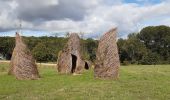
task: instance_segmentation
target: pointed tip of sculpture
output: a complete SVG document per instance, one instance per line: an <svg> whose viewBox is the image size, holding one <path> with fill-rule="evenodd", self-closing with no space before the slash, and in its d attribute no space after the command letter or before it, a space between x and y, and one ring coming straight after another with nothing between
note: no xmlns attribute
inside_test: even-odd
<svg viewBox="0 0 170 100"><path fill-rule="evenodd" d="M16 31L15 35L18 36L20 36L18 31L17 33Z"/></svg>
<svg viewBox="0 0 170 100"><path fill-rule="evenodd" d="M114 32L117 32L118 28L116 27L112 28L106 33Z"/></svg>
<svg viewBox="0 0 170 100"><path fill-rule="evenodd" d="M79 34L77 33L70 33L70 37L73 36L79 36Z"/></svg>

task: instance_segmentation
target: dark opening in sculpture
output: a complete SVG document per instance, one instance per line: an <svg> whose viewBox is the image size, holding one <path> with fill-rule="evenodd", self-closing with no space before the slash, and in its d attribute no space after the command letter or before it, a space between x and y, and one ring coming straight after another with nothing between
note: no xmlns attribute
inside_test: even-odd
<svg viewBox="0 0 170 100"><path fill-rule="evenodd" d="M85 69L88 70L89 68L89 66L87 62L85 62Z"/></svg>
<svg viewBox="0 0 170 100"><path fill-rule="evenodd" d="M77 58L75 55L71 54L72 58L72 64L71 73L74 73L76 68Z"/></svg>
<svg viewBox="0 0 170 100"><path fill-rule="evenodd" d="M81 50L81 46L80 39L78 35L79 34L73 33L71 34L70 35L68 41L64 48L59 53L57 64L57 68L59 73L71 74L75 73L76 74L81 74L84 68L85 64L85 62L82 57Z"/></svg>

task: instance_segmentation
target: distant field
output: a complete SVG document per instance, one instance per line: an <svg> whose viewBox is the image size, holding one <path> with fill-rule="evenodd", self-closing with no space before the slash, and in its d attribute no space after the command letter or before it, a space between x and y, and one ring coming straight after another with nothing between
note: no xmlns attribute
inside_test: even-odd
<svg viewBox="0 0 170 100"><path fill-rule="evenodd" d="M93 70L86 71L81 75L77 76L67 75L62 75L58 74L54 66L42 65L44 66L39 67L39 71L42 78L38 80L28 80L20 81L22 80L17 80L12 76L7 75L8 66L8 62L4 63L0 62L0 99L5 100L170 100L170 65L166 65L146 66L139 65L127 66L121 66L120 71L120 79L116 81L110 80L104 80L94 79L93 74Z"/></svg>

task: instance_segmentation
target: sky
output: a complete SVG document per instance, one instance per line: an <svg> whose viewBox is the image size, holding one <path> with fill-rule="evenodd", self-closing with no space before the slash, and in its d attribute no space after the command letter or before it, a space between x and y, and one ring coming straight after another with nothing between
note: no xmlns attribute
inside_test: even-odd
<svg viewBox="0 0 170 100"><path fill-rule="evenodd" d="M103 34L112 28L117 27L118 31L118 37L126 37L129 33L138 32L144 27L148 26L165 25L170 26L170 0L0 0L0 36L14 36L15 32L19 29L20 23L22 24L21 33L25 36L40 36L45 35L49 36L55 33L59 36L64 36L65 33L70 32L84 33L85 37L95 38L99 38Z"/></svg>

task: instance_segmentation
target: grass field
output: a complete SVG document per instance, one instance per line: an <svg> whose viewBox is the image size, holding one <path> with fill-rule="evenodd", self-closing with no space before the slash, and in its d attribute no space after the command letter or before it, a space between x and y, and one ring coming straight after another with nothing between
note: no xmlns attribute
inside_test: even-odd
<svg viewBox="0 0 170 100"><path fill-rule="evenodd" d="M94 79L93 74L93 70L86 71L81 75L77 76L67 75L61 75L57 73L55 67L51 66L43 66L39 67L39 71L42 78L38 80L17 80L12 76L7 76L8 64L6 63L0 63L0 99L5 100L170 100L170 65L166 65L146 66L139 65L127 66L121 66L120 71L120 79L116 81L110 80L104 80Z"/></svg>

